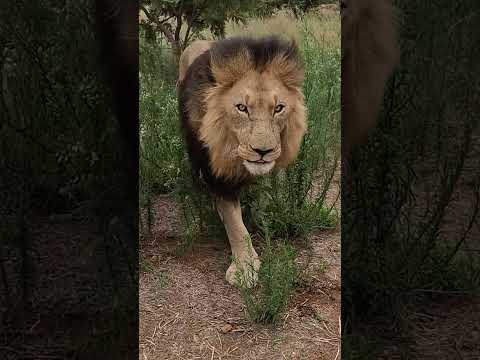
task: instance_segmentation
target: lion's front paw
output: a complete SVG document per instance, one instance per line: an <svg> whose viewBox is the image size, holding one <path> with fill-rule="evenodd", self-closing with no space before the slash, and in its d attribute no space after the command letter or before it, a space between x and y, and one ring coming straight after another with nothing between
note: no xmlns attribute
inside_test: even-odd
<svg viewBox="0 0 480 360"><path fill-rule="evenodd" d="M258 278L258 271L260 268L260 261L257 255L252 258L247 260L242 261L234 260L231 264L227 270L226 275L226 281L232 285L239 286L244 286L249 288L253 287L257 284Z"/></svg>

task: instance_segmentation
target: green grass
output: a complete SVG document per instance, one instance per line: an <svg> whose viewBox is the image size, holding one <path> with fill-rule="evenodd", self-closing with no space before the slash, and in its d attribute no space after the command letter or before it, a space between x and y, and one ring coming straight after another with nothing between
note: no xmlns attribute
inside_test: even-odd
<svg viewBox="0 0 480 360"><path fill-rule="evenodd" d="M282 34L297 41L304 57L306 70L304 88L308 118L308 129L297 160L293 165L270 176L258 179L257 183L245 190L241 198L244 220L252 236L258 235L270 241L263 243L261 255L262 265L259 276L259 287L253 292L242 290L249 317L256 321L275 321L285 306L298 276L294 263L295 253L291 239L306 236L317 229L336 227L339 217L335 207L325 205L326 194L338 165L340 150L340 23L339 16L312 14L298 20L284 12L266 21L252 20L245 25L227 24L227 35L252 35ZM190 250L197 237L225 237L223 225L212 205L212 199L208 193L194 191L188 162L180 130L175 89L175 70L171 52L160 39L156 44L149 44L141 35L140 44L140 78L141 84L140 107L141 151L140 164L140 196L141 206L149 207L159 193L170 193L180 206L183 233L176 254L181 255ZM206 39L210 34L203 34Z"/></svg>
<svg viewBox="0 0 480 360"><path fill-rule="evenodd" d="M154 270L154 265L150 259L149 258L141 257L139 259L139 268L140 272L145 273L146 273L150 272Z"/></svg>
<svg viewBox="0 0 480 360"><path fill-rule="evenodd" d="M153 272L155 283L155 284L158 289L162 289L166 287L168 283L168 276L166 272L161 270L157 270Z"/></svg>
<svg viewBox="0 0 480 360"><path fill-rule="evenodd" d="M141 87L139 108L141 116L140 127L140 194L141 204L144 205L151 193L166 193L173 190L180 175L180 165L184 157L184 146L179 127L177 103L174 87L164 81L140 74ZM155 49L148 49L153 52L148 55L153 57L162 53ZM157 61L162 62L162 56Z"/></svg>
<svg viewBox="0 0 480 360"><path fill-rule="evenodd" d="M157 290L162 289L166 287L168 283L168 276L166 271L157 268L153 262L151 258L144 257L140 256L139 259L139 268L140 272L150 275Z"/></svg>
<svg viewBox="0 0 480 360"><path fill-rule="evenodd" d="M269 323L278 321L287 304L291 293L297 281L298 275L298 269L295 262L296 252L295 248L290 244L286 242L280 242L274 245L268 237L264 243L261 254L262 263L258 273L258 285L254 288L250 288L243 286L240 287L241 294L244 301L247 315L250 320L262 323ZM245 283L245 273L239 272L238 276L241 284Z"/></svg>

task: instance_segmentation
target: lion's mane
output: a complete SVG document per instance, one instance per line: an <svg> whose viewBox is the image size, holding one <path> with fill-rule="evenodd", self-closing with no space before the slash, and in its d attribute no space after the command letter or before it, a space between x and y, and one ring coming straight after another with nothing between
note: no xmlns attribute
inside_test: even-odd
<svg viewBox="0 0 480 360"><path fill-rule="evenodd" d="M242 186L253 179L239 161L232 161L227 155L233 153L236 145L225 124L228 119L228 114L220 112L217 102L222 93L249 71L256 71L260 73L267 70L275 74L282 83L296 94L297 100L296 111L290 118L281 134L281 154L276 163L276 167L284 167L291 163L297 156L306 127L304 100L302 91L303 75L303 64L296 44L273 37L260 39L244 38L231 38L211 43L210 47L202 45L201 53L196 55L191 64L183 64L179 78L178 91L180 116L185 135L187 148L195 180L201 176L212 192L225 198L237 198Z"/></svg>

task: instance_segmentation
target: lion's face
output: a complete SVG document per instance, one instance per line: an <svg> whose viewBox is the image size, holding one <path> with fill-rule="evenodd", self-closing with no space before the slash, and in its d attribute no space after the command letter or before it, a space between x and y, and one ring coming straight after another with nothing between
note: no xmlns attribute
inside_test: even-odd
<svg viewBox="0 0 480 360"><path fill-rule="evenodd" d="M268 71L261 73L252 70L224 93L219 103L224 113L228 114L225 119L225 126L237 145L235 151L238 158L246 169L252 175L264 175L273 169L276 160L280 157L282 152L281 135L289 118L295 110L296 104L296 94L285 87L275 75Z"/></svg>

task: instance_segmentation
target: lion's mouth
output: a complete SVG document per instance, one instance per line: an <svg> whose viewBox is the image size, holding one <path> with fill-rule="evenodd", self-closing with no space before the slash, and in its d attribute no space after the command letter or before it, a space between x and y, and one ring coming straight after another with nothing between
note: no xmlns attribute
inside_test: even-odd
<svg viewBox="0 0 480 360"><path fill-rule="evenodd" d="M250 174L255 176L264 175L270 172L274 166L275 162L276 161L266 161L262 159L256 161L244 160L243 164L249 172Z"/></svg>
<svg viewBox="0 0 480 360"><path fill-rule="evenodd" d="M263 159L259 159L261 160L250 161L252 160L245 160L248 161L249 163L258 164L268 164L272 162L273 161L267 161Z"/></svg>

